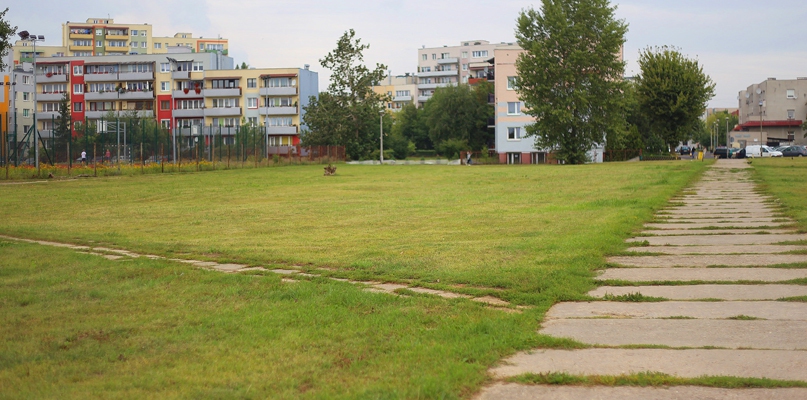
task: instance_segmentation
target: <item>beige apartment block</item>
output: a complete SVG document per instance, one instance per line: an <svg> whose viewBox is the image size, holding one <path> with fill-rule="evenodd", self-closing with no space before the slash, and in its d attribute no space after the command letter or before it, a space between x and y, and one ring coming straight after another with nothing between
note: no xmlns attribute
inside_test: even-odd
<svg viewBox="0 0 807 400"><path fill-rule="evenodd" d="M413 104L417 107L417 95L418 91L417 80L417 76L406 73L405 75L389 76L377 85L373 86L374 92L383 95L387 95L388 101L384 103L384 107L391 111L398 111L403 108L406 104Z"/></svg>
<svg viewBox="0 0 807 400"><path fill-rule="evenodd" d="M738 100L739 104L739 126L730 134L730 140L733 146L742 148L748 145L754 145L765 144L773 146L797 144L803 145L807 143L801 126L807 116L807 78L800 78L788 80L779 80L775 78L769 78L765 81L750 86L746 89L739 92Z"/></svg>

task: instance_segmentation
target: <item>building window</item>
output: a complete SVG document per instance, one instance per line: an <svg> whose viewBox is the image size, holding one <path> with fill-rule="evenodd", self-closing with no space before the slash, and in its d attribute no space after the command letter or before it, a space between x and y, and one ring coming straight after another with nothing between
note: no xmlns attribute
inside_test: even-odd
<svg viewBox="0 0 807 400"><path fill-rule="evenodd" d="M790 141L792 143L795 139L795 132L793 131L789 131L788 134L788 141Z"/></svg>
<svg viewBox="0 0 807 400"><path fill-rule="evenodd" d="M437 58L437 57L436 53L432 53L432 60L436 60Z"/></svg>
<svg viewBox="0 0 807 400"><path fill-rule="evenodd" d="M411 92L408 90L399 90L397 91L396 92L396 97L406 97L411 96Z"/></svg>
<svg viewBox="0 0 807 400"><path fill-rule="evenodd" d="M472 57L475 58L487 57L488 55L488 51L486 50L482 50L484 51L473 51L472 53Z"/></svg>
<svg viewBox="0 0 807 400"><path fill-rule="evenodd" d="M468 57L468 53L467 51L463 51L462 54L462 58L463 58L467 59Z"/></svg>
<svg viewBox="0 0 807 400"><path fill-rule="evenodd" d="M787 110L787 117L790 121L791 120L795 118L795 110Z"/></svg>
<svg viewBox="0 0 807 400"><path fill-rule="evenodd" d="M463 71L467 71L468 69L468 65L467 63L463 63L462 65L462 69Z"/></svg>
<svg viewBox="0 0 807 400"><path fill-rule="evenodd" d="M289 107L293 105L292 97L270 97L265 99L265 107Z"/></svg>
<svg viewBox="0 0 807 400"><path fill-rule="evenodd" d="M795 89L788 89L787 92L787 98L790 99L796 99L796 96Z"/></svg>
<svg viewBox="0 0 807 400"><path fill-rule="evenodd" d="M23 117L28 117L29 115L29 109L23 109Z"/></svg>
<svg viewBox="0 0 807 400"><path fill-rule="evenodd" d="M284 126L288 127L293 125L293 121L292 117L277 117L273 118L269 118L268 123L269 121L269 126Z"/></svg>
<svg viewBox="0 0 807 400"><path fill-rule="evenodd" d="M101 29L96 29L96 35L103 35L103 30Z"/></svg>
<svg viewBox="0 0 807 400"><path fill-rule="evenodd" d="M424 61L428 60L428 58L427 54L423 54L422 56L422 60Z"/></svg>
<svg viewBox="0 0 807 400"><path fill-rule="evenodd" d="M521 138L521 128L519 127L509 127L508 130L508 140L520 140Z"/></svg>
<svg viewBox="0 0 807 400"><path fill-rule="evenodd" d="M166 81L161 81L160 84L160 90L163 92L169 92L170 90L170 82Z"/></svg>
<svg viewBox="0 0 807 400"><path fill-rule="evenodd" d="M147 32L146 30L142 30L141 29L140 34L142 37L146 37L147 36Z"/></svg>
<svg viewBox="0 0 807 400"><path fill-rule="evenodd" d="M163 110L170 110L171 106L170 105L170 101L160 101L160 109Z"/></svg>
<svg viewBox="0 0 807 400"><path fill-rule="evenodd" d="M73 107L72 111L75 112L82 112L83 110L83 103L81 102L75 102L77 103L73 103Z"/></svg>
<svg viewBox="0 0 807 400"><path fill-rule="evenodd" d="M28 85L30 85L32 82L31 76L27 75L23 75L25 76L22 76L22 83Z"/></svg>
<svg viewBox="0 0 807 400"><path fill-rule="evenodd" d="M103 47L103 41L99 40L97 40L96 43L96 47Z"/></svg>
<svg viewBox="0 0 807 400"><path fill-rule="evenodd" d="M192 67L193 69L193 71L202 71L204 70L203 63L201 62L194 62Z"/></svg>
<svg viewBox="0 0 807 400"><path fill-rule="evenodd" d="M205 44L203 43L199 43L199 50L202 51L205 49Z"/></svg>
<svg viewBox="0 0 807 400"><path fill-rule="evenodd" d="M160 72L164 72L163 73L171 71L169 63L160 63Z"/></svg>
<svg viewBox="0 0 807 400"><path fill-rule="evenodd" d="M137 42L131 41L130 43L130 47L133 48L137 48Z"/></svg>
<svg viewBox="0 0 807 400"><path fill-rule="evenodd" d="M248 78L247 81L247 87L250 88L256 88L257 86L256 78Z"/></svg>
<svg viewBox="0 0 807 400"><path fill-rule="evenodd" d="M508 102L508 115L517 115L521 114L520 110L521 104L520 102Z"/></svg>
<svg viewBox="0 0 807 400"><path fill-rule="evenodd" d="M74 84L73 87L73 93L76 94L80 94L84 93L84 85L82 84Z"/></svg>
<svg viewBox="0 0 807 400"><path fill-rule="evenodd" d="M162 43L159 43L155 42L154 44L154 48L157 49L161 49L162 45Z"/></svg>
<svg viewBox="0 0 807 400"><path fill-rule="evenodd" d="M256 98L247 98L247 107L250 108L257 108L258 106L258 99Z"/></svg>
<svg viewBox="0 0 807 400"><path fill-rule="evenodd" d="M170 120L166 119L164 119L160 121L161 123L161 127L165 129L170 129Z"/></svg>
<svg viewBox="0 0 807 400"><path fill-rule="evenodd" d="M257 117L248 117L247 120L248 124L251 126L257 126Z"/></svg>
<svg viewBox="0 0 807 400"><path fill-rule="evenodd" d="M147 42L141 42L141 48L147 48Z"/></svg>
<svg viewBox="0 0 807 400"><path fill-rule="evenodd" d="M441 59L445 59L450 58L450 53L441 53Z"/></svg>
<svg viewBox="0 0 807 400"><path fill-rule="evenodd" d="M23 101L29 101L29 92L24 92L22 93L23 95Z"/></svg>
<svg viewBox="0 0 807 400"><path fill-rule="evenodd" d="M212 108L224 108L239 107L239 99L235 98L217 98L219 99L214 98L212 101Z"/></svg>
<svg viewBox="0 0 807 400"><path fill-rule="evenodd" d="M131 36L137 36L138 34L138 30L131 30Z"/></svg>
<svg viewBox="0 0 807 400"><path fill-rule="evenodd" d="M515 90L516 88L516 77L514 76L510 76L508 77L507 78L507 90Z"/></svg>

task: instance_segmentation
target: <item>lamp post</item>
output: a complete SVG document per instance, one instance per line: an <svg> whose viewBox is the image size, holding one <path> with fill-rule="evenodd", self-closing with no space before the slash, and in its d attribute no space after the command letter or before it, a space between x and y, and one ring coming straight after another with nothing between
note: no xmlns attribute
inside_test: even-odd
<svg viewBox="0 0 807 400"><path fill-rule="evenodd" d="M36 68L36 42L45 40L44 35L33 35L26 31L21 31L19 35L22 41L30 41L33 45L33 88L34 86L33 95L33 125L34 133L35 155L35 163L37 171L37 177L40 173L39 152L39 145L38 141L39 137L37 119L36 112L37 114L37 86L36 77L37 73Z"/></svg>
<svg viewBox="0 0 807 400"><path fill-rule="evenodd" d="M385 112L383 109L379 111L380 119L380 161L383 166L384 161L383 146L383 116Z"/></svg>
<svg viewBox="0 0 807 400"><path fill-rule="evenodd" d="M762 113L763 101L761 97L762 90L760 88L756 88L756 93L759 97L759 107L760 127L760 143L762 143L762 139L763 131Z"/></svg>

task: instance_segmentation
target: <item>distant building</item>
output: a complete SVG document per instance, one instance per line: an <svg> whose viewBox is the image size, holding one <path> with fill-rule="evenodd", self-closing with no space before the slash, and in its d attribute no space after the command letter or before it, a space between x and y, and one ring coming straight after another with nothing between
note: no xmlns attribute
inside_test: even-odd
<svg viewBox="0 0 807 400"><path fill-rule="evenodd" d="M787 80L778 80L774 78L770 78L760 83L755 84L740 92L738 97L739 105L739 124L730 135L730 140L733 146L742 148L748 145L765 144L774 146L796 144L807 144L801 125L807 115L807 78L802 78Z"/></svg>
<svg viewBox="0 0 807 400"><path fill-rule="evenodd" d="M384 107L391 111L398 111L407 104L412 104L417 106L417 76L408 73L404 75L389 76L372 88L375 92L389 97L389 101L385 103Z"/></svg>

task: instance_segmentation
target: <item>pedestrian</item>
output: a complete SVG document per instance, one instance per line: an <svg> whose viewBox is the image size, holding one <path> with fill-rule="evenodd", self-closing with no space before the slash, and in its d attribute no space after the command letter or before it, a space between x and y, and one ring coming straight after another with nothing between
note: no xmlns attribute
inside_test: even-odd
<svg viewBox="0 0 807 400"><path fill-rule="evenodd" d="M107 149L105 153L105 158L107 162L111 162L111 154L109 150Z"/></svg>
<svg viewBox="0 0 807 400"><path fill-rule="evenodd" d="M469 150L466 154L466 165L470 165L469 166L472 164L471 157L471 153Z"/></svg>
<svg viewBox="0 0 807 400"><path fill-rule="evenodd" d="M694 145L690 147L690 155L693 159L694 158L695 152L695 147Z"/></svg>
<svg viewBox="0 0 807 400"><path fill-rule="evenodd" d="M81 161L82 165L86 165L87 161L87 157L86 152L85 150L82 150L81 155Z"/></svg>

